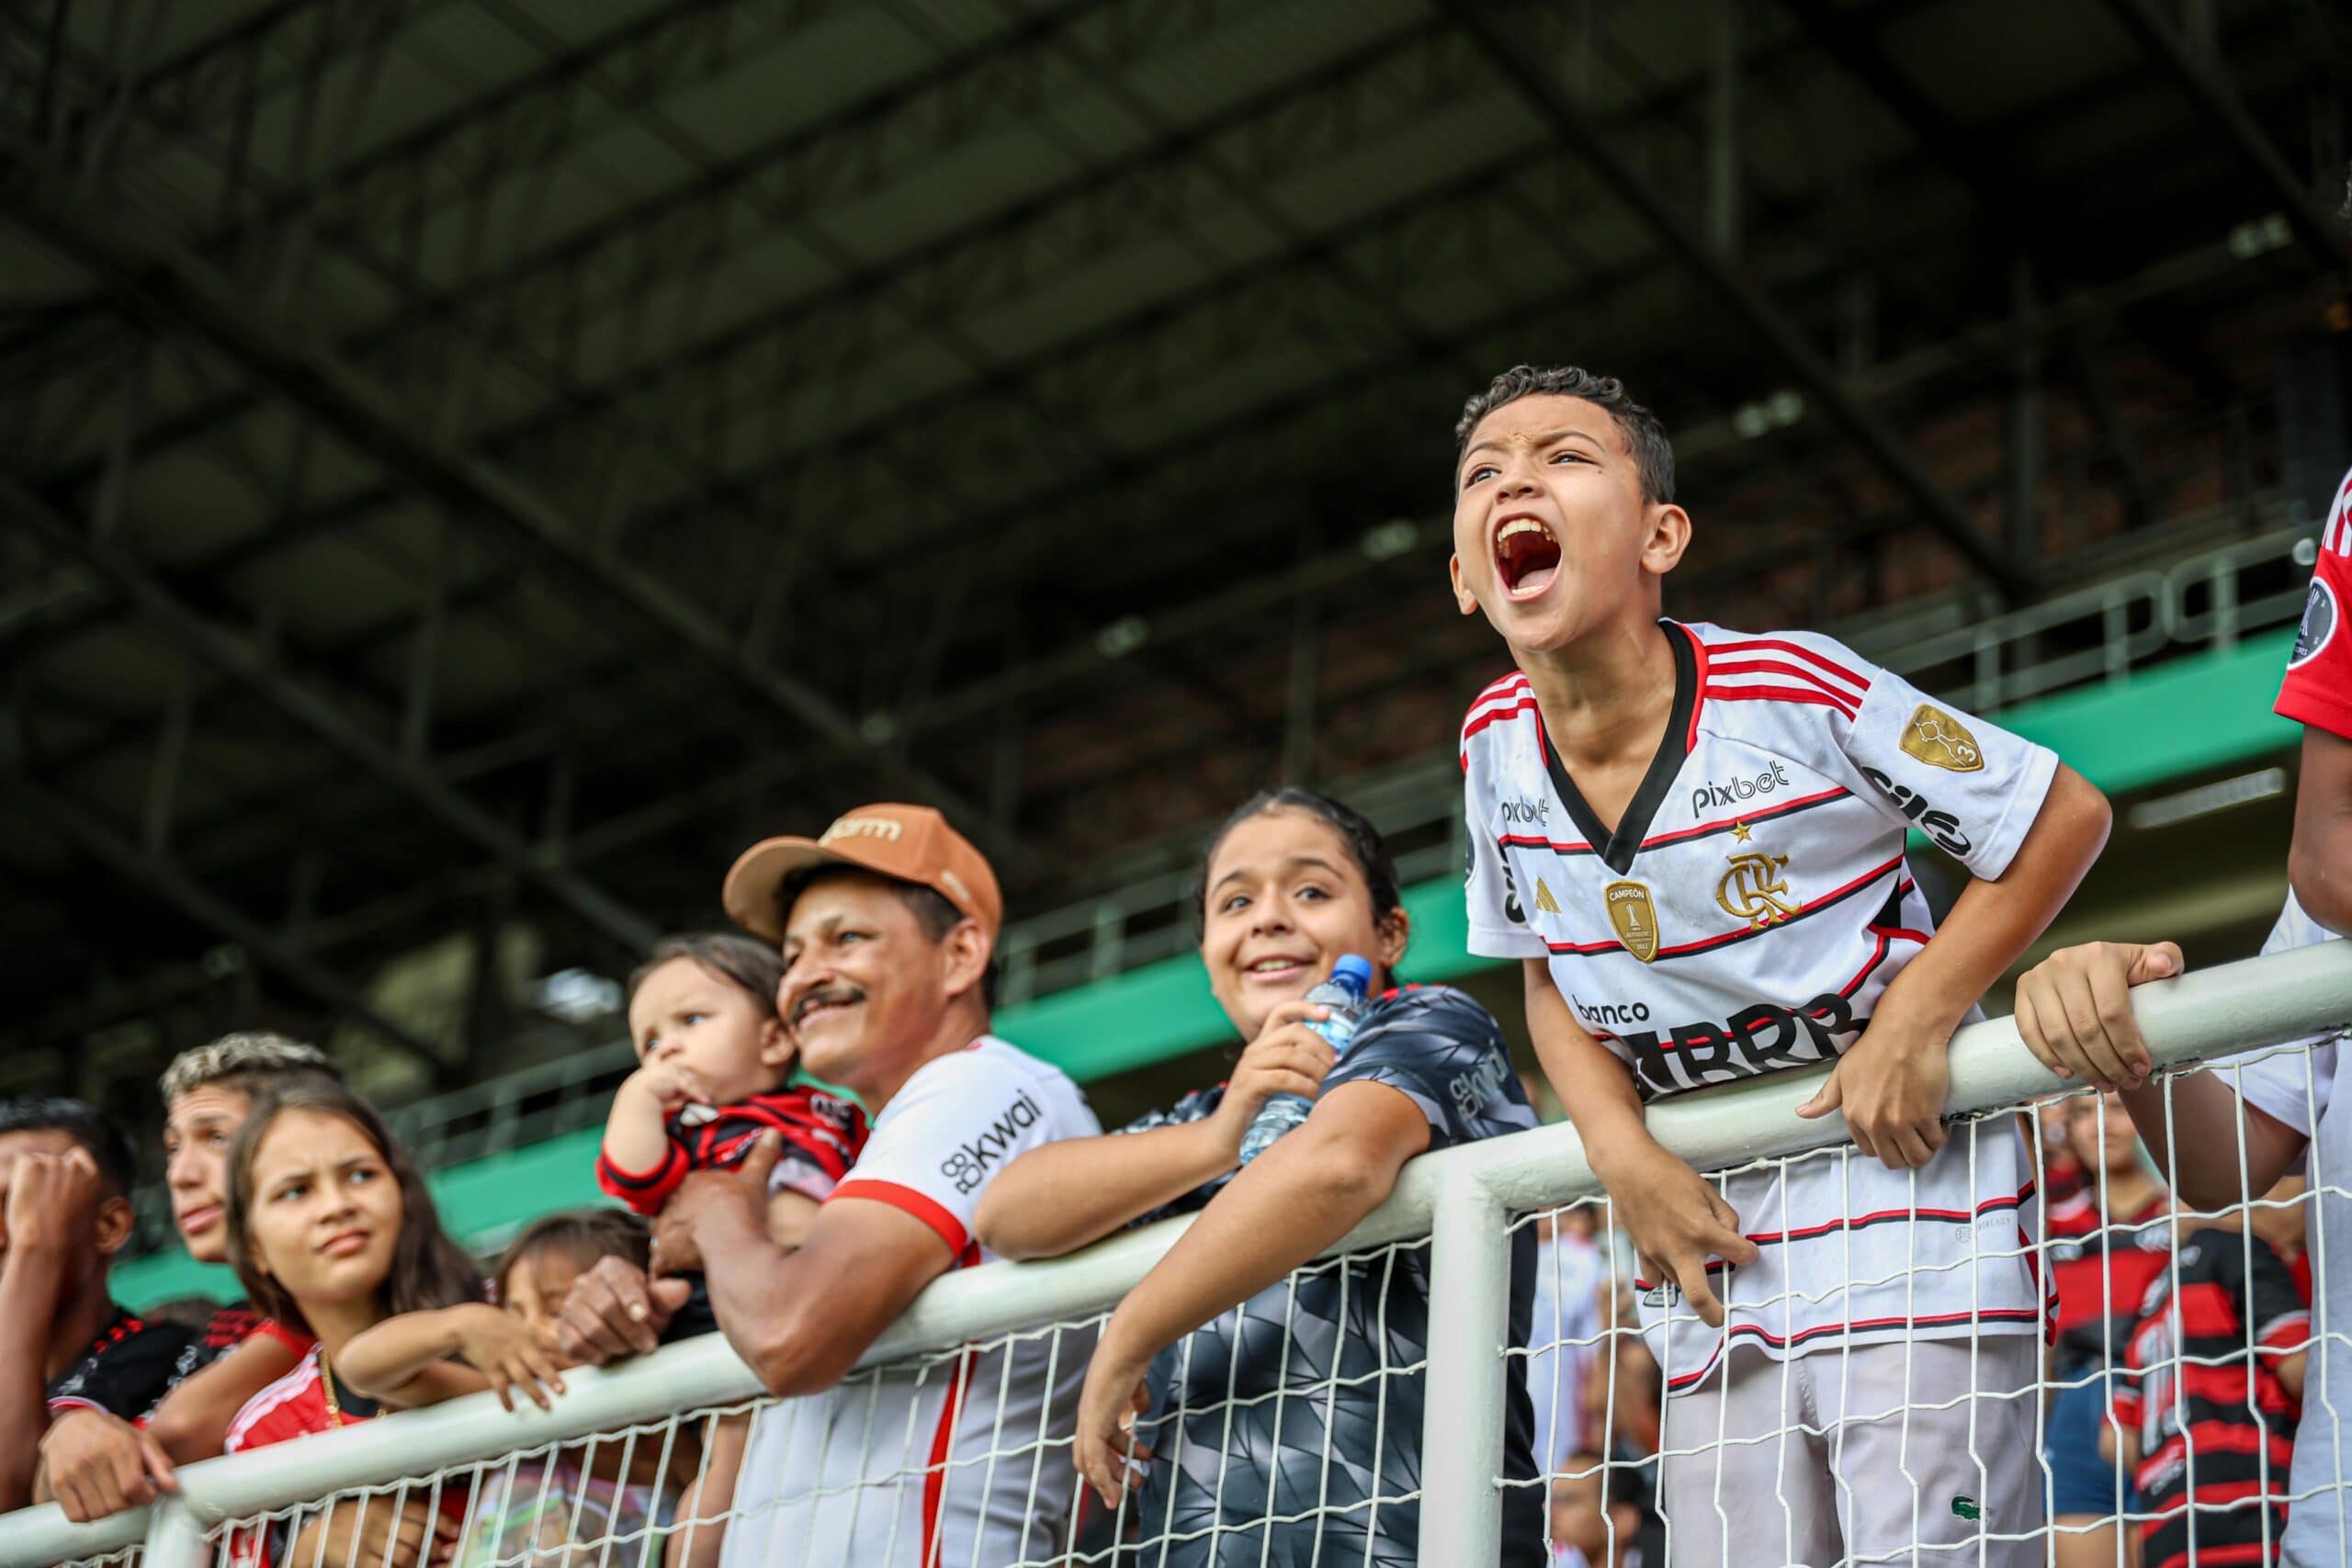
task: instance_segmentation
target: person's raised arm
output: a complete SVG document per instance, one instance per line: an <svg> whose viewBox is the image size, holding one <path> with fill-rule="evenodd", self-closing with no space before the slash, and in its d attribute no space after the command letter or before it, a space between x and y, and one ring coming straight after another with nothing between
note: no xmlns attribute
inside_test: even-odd
<svg viewBox="0 0 2352 1568"><path fill-rule="evenodd" d="M5 1201L6 1257L0 1263L0 1513L25 1506L32 1500L41 1442L49 1425L44 1371L61 1296L78 1266L77 1253L96 1246L91 1223L100 1192L96 1164L86 1151L78 1147L62 1155L23 1154L14 1165Z"/></svg>
<svg viewBox="0 0 2352 1568"><path fill-rule="evenodd" d="M1090 1365L1078 1418L1077 1462L1110 1506L1117 1505L1126 1438L1119 1425L1158 1350L1277 1281L1338 1241L1388 1198L1403 1163L1428 1147L1430 1131L1427 1115L1408 1095L1385 1083L1344 1083L1331 1091L1305 1121L1241 1170L1112 1314Z"/></svg>
<svg viewBox="0 0 2352 1568"><path fill-rule="evenodd" d="M2293 832L2289 859L2290 879L2298 902L2316 922L2339 935L2352 936L2352 740L2314 725L2305 725Z"/></svg>
<svg viewBox="0 0 2352 1568"><path fill-rule="evenodd" d="M1739 1218L1712 1184L1653 1138L1644 1121L1641 1100L1630 1070L1576 1021L1550 973L1546 960L1523 960L1523 979L1530 1036L1552 1088L1584 1144L1588 1158L1614 1203L1614 1212L1634 1246L1642 1270L1650 1280L1670 1280L1705 1323L1721 1327L1724 1312L1707 1276L1707 1260L1712 1255L1736 1265L1754 1260L1758 1249L1738 1229Z"/></svg>
<svg viewBox="0 0 2352 1568"><path fill-rule="evenodd" d="M504 1408L514 1408L511 1389L519 1388L542 1409L550 1407L547 1391L564 1389L552 1346L522 1319L484 1303L468 1303L446 1308L397 1314L354 1337L335 1357L335 1371L353 1390L396 1406L410 1407L441 1402L489 1387Z"/></svg>
<svg viewBox="0 0 2352 1568"><path fill-rule="evenodd" d="M2198 1071L2149 1080L2152 1063L2129 1000L2130 988L2183 973L2183 956L2176 943L2092 942L2059 950L2019 977L2014 1021L2023 1042L2055 1075L2102 1087L2120 1087L2133 1125L2167 1184L2191 1208L2211 1212L2230 1207L2267 1190L2298 1166L2309 1141L2303 1134L2242 1099L2218 1071Z"/></svg>
<svg viewBox="0 0 2352 1568"><path fill-rule="evenodd" d="M1269 1097L1281 1092L1314 1099L1335 1059L1330 1044L1306 1024L1329 1016L1325 1006L1293 1001L1275 1010L1238 1061L1214 1114L1193 1122L1049 1144L1024 1154L994 1179L982 1195L973 1229L984 1245L1002 1258L1024 1259L1059 1256L1104 1236L1235 1169L1249 1125Z"/></svg>

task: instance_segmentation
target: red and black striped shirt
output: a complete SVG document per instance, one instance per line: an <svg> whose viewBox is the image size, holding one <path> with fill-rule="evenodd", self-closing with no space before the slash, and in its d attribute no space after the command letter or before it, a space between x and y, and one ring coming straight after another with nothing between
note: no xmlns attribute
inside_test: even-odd
<svg viewBox="0 0 2352 1568"><path fill-rule="evenodd" d="M772 1129L781 1134L784 1144L770 1190L794 1190L821 1202L842 1180L865 1144L869 1130L863 1111L844 1098L805 1087L791 1087L719 1107L690 1106L667 1119L668 1140L661 1159L650 1171L624 1171L600 1149L595 1167L600 1188L640 1214L655 1214L692 1169L732 1168L740 1165L759 1135Z"/></svg>
<svg viewBox="0 0 2352 1568"><path fill-rule="evenodd" d="M2263 1240L2239 1231L2202 1227L2180 1241L2176 1269L2165 1269L2151 1283L2125 1359L2130 1377L2119 1383L2114 1410L2119 1422L2140 1432L2143 1458L2135 1476L2143 1509L2157 1516L2143 1527L2145 1568L2176 1568L2191 1561L2216 1565L2263 1562L2274 1558L2284 1529L2290 1463L2301 1405L2277 1376L2278 1362L2303 1350L2311 1338L2311 1314L2287 1267Z"/></svg>

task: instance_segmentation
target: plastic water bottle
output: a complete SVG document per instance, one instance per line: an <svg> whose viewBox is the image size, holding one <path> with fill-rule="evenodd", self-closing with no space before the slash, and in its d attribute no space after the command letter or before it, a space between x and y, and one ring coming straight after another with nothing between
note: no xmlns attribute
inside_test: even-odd
<svg viewBox="0 0 2352 1568"><path fill-rule="evenodd" d="M1351 953L1339 958L1329 979L1310 989L1304 1000L1329 1008L1329 1018L1308 1022L1306 1026L1323 1036L1337 1053L1345 1051L1367 1006L1374 970L1369 960ZM1239 1162L1246 1166L1286 1132L1305 1122L1314 1101L1292 1093L1269 1096L1251 1122L1240 1145Z"/></svg>

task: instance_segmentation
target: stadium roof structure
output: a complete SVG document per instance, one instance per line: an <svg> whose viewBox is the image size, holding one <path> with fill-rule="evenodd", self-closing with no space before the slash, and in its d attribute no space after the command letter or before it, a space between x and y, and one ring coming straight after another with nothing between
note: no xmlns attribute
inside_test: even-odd
<svg viewBox="0 0 2352 1568"><path fill-rule="evenodd" d="M1450 748L1462 703L1507 661L1444 589L1452 420L1465 395L1513 361L1573 361L1621 373L1673 430L1702 543L1668 600L1678 613L1753 623L1821 620L1940 596L1987 611L2035 602L2187 515L2233 517L2298 477L2277 355L2346 326L2340 189L2352 23L2298 0L50 0L0 15L0 880L1 1089L54 1086L134 1106L164 1053L262 1012L302 1029L352 1024L444 1088L493 1066L504 1004L488 983L431 1019L385 977L433 942L473 943L487 976L503 931L531 927L534 962L617 973L658 930L716 921L718 874L746 841L878 796L942 805L993 854L1017 914L1148 869L1263 782L1343 779Z"/></svg>

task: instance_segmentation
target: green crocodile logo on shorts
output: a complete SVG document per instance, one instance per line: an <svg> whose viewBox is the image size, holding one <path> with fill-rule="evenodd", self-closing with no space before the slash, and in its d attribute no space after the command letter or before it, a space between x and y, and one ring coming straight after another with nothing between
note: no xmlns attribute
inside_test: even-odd
<svg viewBox="0 0 2352 1568"><path fill-rule="evenodd" d="M1982 1519L1982 1509L1976 1500L1965 1495L1955 1495L1951 1501L1951 1510L1955 1516L1971 1520Z"/></svg>

